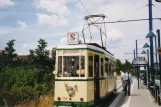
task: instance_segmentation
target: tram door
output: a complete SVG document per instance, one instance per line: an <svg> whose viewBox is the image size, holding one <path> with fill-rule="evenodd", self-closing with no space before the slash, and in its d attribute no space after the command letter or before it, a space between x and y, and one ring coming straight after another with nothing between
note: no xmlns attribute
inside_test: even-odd
<svg viewBox="0 0 161 107"><path fill-rule="evenodd" d="M94 57L94 100L95 102L99 100L100 98L100 91L99 78L99 57L100 56L96 55Z"/></svg>

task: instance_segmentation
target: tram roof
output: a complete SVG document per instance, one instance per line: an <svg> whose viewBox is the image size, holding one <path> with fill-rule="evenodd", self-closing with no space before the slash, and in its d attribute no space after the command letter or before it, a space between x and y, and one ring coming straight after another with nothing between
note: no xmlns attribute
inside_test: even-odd
<svg viewBox="0 0 161 107"><path fill-rule="evenodd" d="M112 54L104 48L102 47L96 43L87 43L85 44L73 45L59 46L58 45L57 49L81 49L79 48L86 49L90 49L101 52L106 54L112 58L114 58L113 54Z"/></svg>

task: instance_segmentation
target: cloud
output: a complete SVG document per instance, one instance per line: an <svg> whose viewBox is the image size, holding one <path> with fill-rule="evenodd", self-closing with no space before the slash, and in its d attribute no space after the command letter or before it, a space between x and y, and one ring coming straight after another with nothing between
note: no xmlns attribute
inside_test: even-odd
<svg viewBox="0 0 161 107"><path fill-rule="evenodd" d="M27 24L25 22L19 21L16 23L21 26L19 27L21 28L26 28L27 26Z"/></svg>
<svg viewBox="0 0 161 107"><path fill-rule="evenodd" d="M64 37L60 39L60 45L66 45L67 43L67 37Z"/></svg>
<svg viewBox="0 0 161 107"><path fill-rule="evenodd" d="M31 49L35 49L36 48L38 43L35 41L36 42L25 43L22 45L23 49L27 50Z"/></svg>
<svg viewBox="0 0 161 107"><path fill-rule="evenodd" d="M67 26L68 24L68 20L64 18L61 18L54 14L51 16L46 14L42 14L36 13L36 14L38 18L38 24L51 25L55 27L58 26Z"/></svg>
<svg viewBox="0 0 161 107"><path fill-rule="evenodd" d="M43 9L49 12L54 13L61 15L69 15L71 12L65 4L71 1L72 0L37 0L36 4L37 2L37 8Z"/></svg>
<svg viewBox="0 0 161 107"><path fill-rule="evenodd" d="M120 23L114 23L112 24L106 23L107 31L107 44L108 50L109 50L113 53L114 53L116 58L123 59L121 58L133 59L133 54L129 54L125 56L124 53L133 53L133 51L135 48L135 40L138 40L138 46L142 47L144 43L147 43L144 41L148 41L150 39L145 39L145 37L149 30L148 27L148 21L142 21L138 22ZM84 4L88 10L91 14L104 14L108 17L106 21L117 21L122 18L123 18L123 20L135 19L148 18L148 7L143 7L149 2L146 0L141 0L138 4L138 1L134 0L126 1L128 0L117 1L119 0L108 0L108 2L106 3L102 2L106 0L101 0L101 2L97 4L95 0L90 1L86 0L81 0ZM157 12L155 8L153 8L153 9L153 17L159 17L160 15L158 10ZM153 25L154 28L160 28L161 26L159 25L161 22L157 21L152 21L154 22ZM80 10L84 15L88 13L82 7L79 2L77 6L81 9ZM159 5L158 3L158 8L161 6L161 4ZM141 7L142 6L142 8L138 8Z"/></svg>
<svg viewBox="0 0 161 107"><path fill-rule="evenodd" d="M32 22L37 18L38 24L27 25L27 27L25 22L29 22L29 19L25 21L25 19L21 19L18 16L16 21L11 23L11 26L7 24L3 26L1 23L0 32L0 46L3 47L5 42L10 39L13 38L17 40L16 50L21 53L22 53L37 46L37 39L41 38L45 39L48 44L48 48L50 49L53 47L60 45L66 45L67 41L66 36L68 32L79 32L80 38L83 42L82 35L82 31L84 20L82 21L83 17L88 14L79 2L79 0L32 0L36 2L37 11L33 11L28 7L23 6L24 9L19 9L23 14L25 10L31 11L35 15L30 17ZM132 53L135 48L135 40L138 40L138 47L142 47L143 44L150 40L145 38L149 30L148 25L149 27L148 21L139 21L141 22L117 23L106 23L107 39L107 49L112 53L114 53L116 58L123 59L132 59L134 54L123 54L126 53ZM135 19L148 18L148 7L141 8L135 11L131 11L139 7L144 6L149 2L146 0L142 0L138 2L137 0L120 0L122 1L116 0L81 0L91 14L104 14L108 17L106 21L118 21L121 17L124 20ZM101 40L99 30L96 28L91 28L92 33L93 37L92 41L97 43L101 45ZM153 29L157 29L161 28L161 22L157 20L153 20ZM154 6L153 11L153 17L161 17L160 11L158 11ZM90 38L89 29L86 29L85 36L87 42L90 42ZM7 14L11 14L2 10L0 14L2 17L5 13ZM160 10L161 4L154 2L153 2ZM12 27L14 23L19 24L19 27ZM34 31L30 33L29 28ZM13 15L15 11L14 8L12 13ZM4 23L6 20L1 18ZM11 17L13 20L15 17ZM26 29L20 29L24 27ZM139 53L142 50L138 50ZM1 2L5 0L0 0ZM102 38L105 40L105 37ZM4 1L10 1L6 0ZM19 20L19 23L17 22ZM17 8L16 11L17 13Z"/></svg>
<svg viewBox="0 0 161 107"><path fill-rule="evenodd" d="M27 52L21 52L17 54L19 55L29 55L29 51Z"/></svg>
<svg viewBox="0 0 161 107"><path fill-rule="evenodd" d="M81 3L79 2L76 4L76 6L82 9L84 9L82 5L83 4L80 4L83 3L85 5L87 9L89 9L95 7L100 7L98 6L102 5L112 2L109 0L91 0L93 1L89 0L81 0L81 2Z"/></svg>
<svg viewBox="0 0 161 107"><path fill-rule="evenodd" d="M7 35L12 33L21 31L23 27L24 28L27 28L27 26L25 22L19 21L16 23L20 26L18 27L12 27L6 26L0 27L0 36Z"/></svg>
<svg viewBox="0 0 161 107"><path fill-rule="evenodd" d="M10 0L0 0L0 8L5 8L10 6L14 6L16 4Z"/></svg>
<svg viewBox="0 0 161 107"><path fill-rule="evenodd" d="M12 32L16 29L14 29L10 27L0 27L0 35L4 35Z"/></svg>
<svg viewBox="0 0 161 107"><path fill-rule="evenodd" d="M28 48L29 46L29 44L23 44L23 48Z"/></svg>
<svg viewBox="0 0 161 107"><path fill-rule="evenodd" d="M107 31L106 35L107 33L107 40L109 41L113 41L117 40L121 38L123 38L123 34L119 31L116 29L112 29L111 31Z"/></svg>

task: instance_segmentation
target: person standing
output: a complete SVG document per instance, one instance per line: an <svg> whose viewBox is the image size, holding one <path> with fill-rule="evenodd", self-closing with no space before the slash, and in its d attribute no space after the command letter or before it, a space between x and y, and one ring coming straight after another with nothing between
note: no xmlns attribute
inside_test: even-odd
<svg viewBox="0 0 161 107"><path fill-rule="evenodd" d="M126 72L123 78L124 81L125 79L125 96L127 93L130 97L131 91L131 84L133 83L132 79L131 68L129 68Z"/></svg>
<svg viewBox="0 0 161 107"><path fill-rule="evenodd" d="M122 70L120 71L121 77L120 75L122 84L123 90L122 91L125 89L123 77L124 76L124 72Z"/></svg>

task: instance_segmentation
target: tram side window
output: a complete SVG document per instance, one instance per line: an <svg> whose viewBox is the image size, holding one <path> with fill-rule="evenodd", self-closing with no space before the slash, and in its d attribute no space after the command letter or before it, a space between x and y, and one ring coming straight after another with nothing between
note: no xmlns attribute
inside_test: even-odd
<svg viewBox="0 0 161 107"><path fill-rule="evenodd" d="M106 60L105 65L105 71L108 76L108 62Z"/></svg>
<svg viewBox="0 0 161 107"><path fill-rule="evenodd" d="M109 69L108 62L108 58L105 58L105 71L108 76L109 72L108 74L109 71L108 67Z"/></svg>
<svg viewBox="0 0 161 107"><path fill-rule="evenodd" d="M88 68L88 77L93 77L93 56L88 56L88 65L89 63Z"/></svg>
<svg viewBox="0 0 161 107"><path fill-rule="evenodd" d="M59 56L58 59L58 76L57 74L58 77L62 76L62 56Z"/></svg>
<svg viewBox="0 0 161 107"><path fill-rule="evenodd" d="M103 70L103 58L101 58L101 75L104 76L104 72L103 74L104 71Z"/></svg>
<svg viewBox="0 0 161 107"><path fill-rule="evenodd" d="M85 56L81 56L81 60L80 71L80 76L83 77L85 76ZM79 74L79 71L77 69L77 74Z"/></svg>
<svg viewBox="0 0 161 107"><path fill-rule="evenodd" d="M109 75L111 75L111 64L109 64Z"/></svg>
<svg viewBox="0 0 161 107"><path fill-rule="evenodd" d="M111 66L111 74L112 76L114 72L113 71L113 63Z"/></svg>

